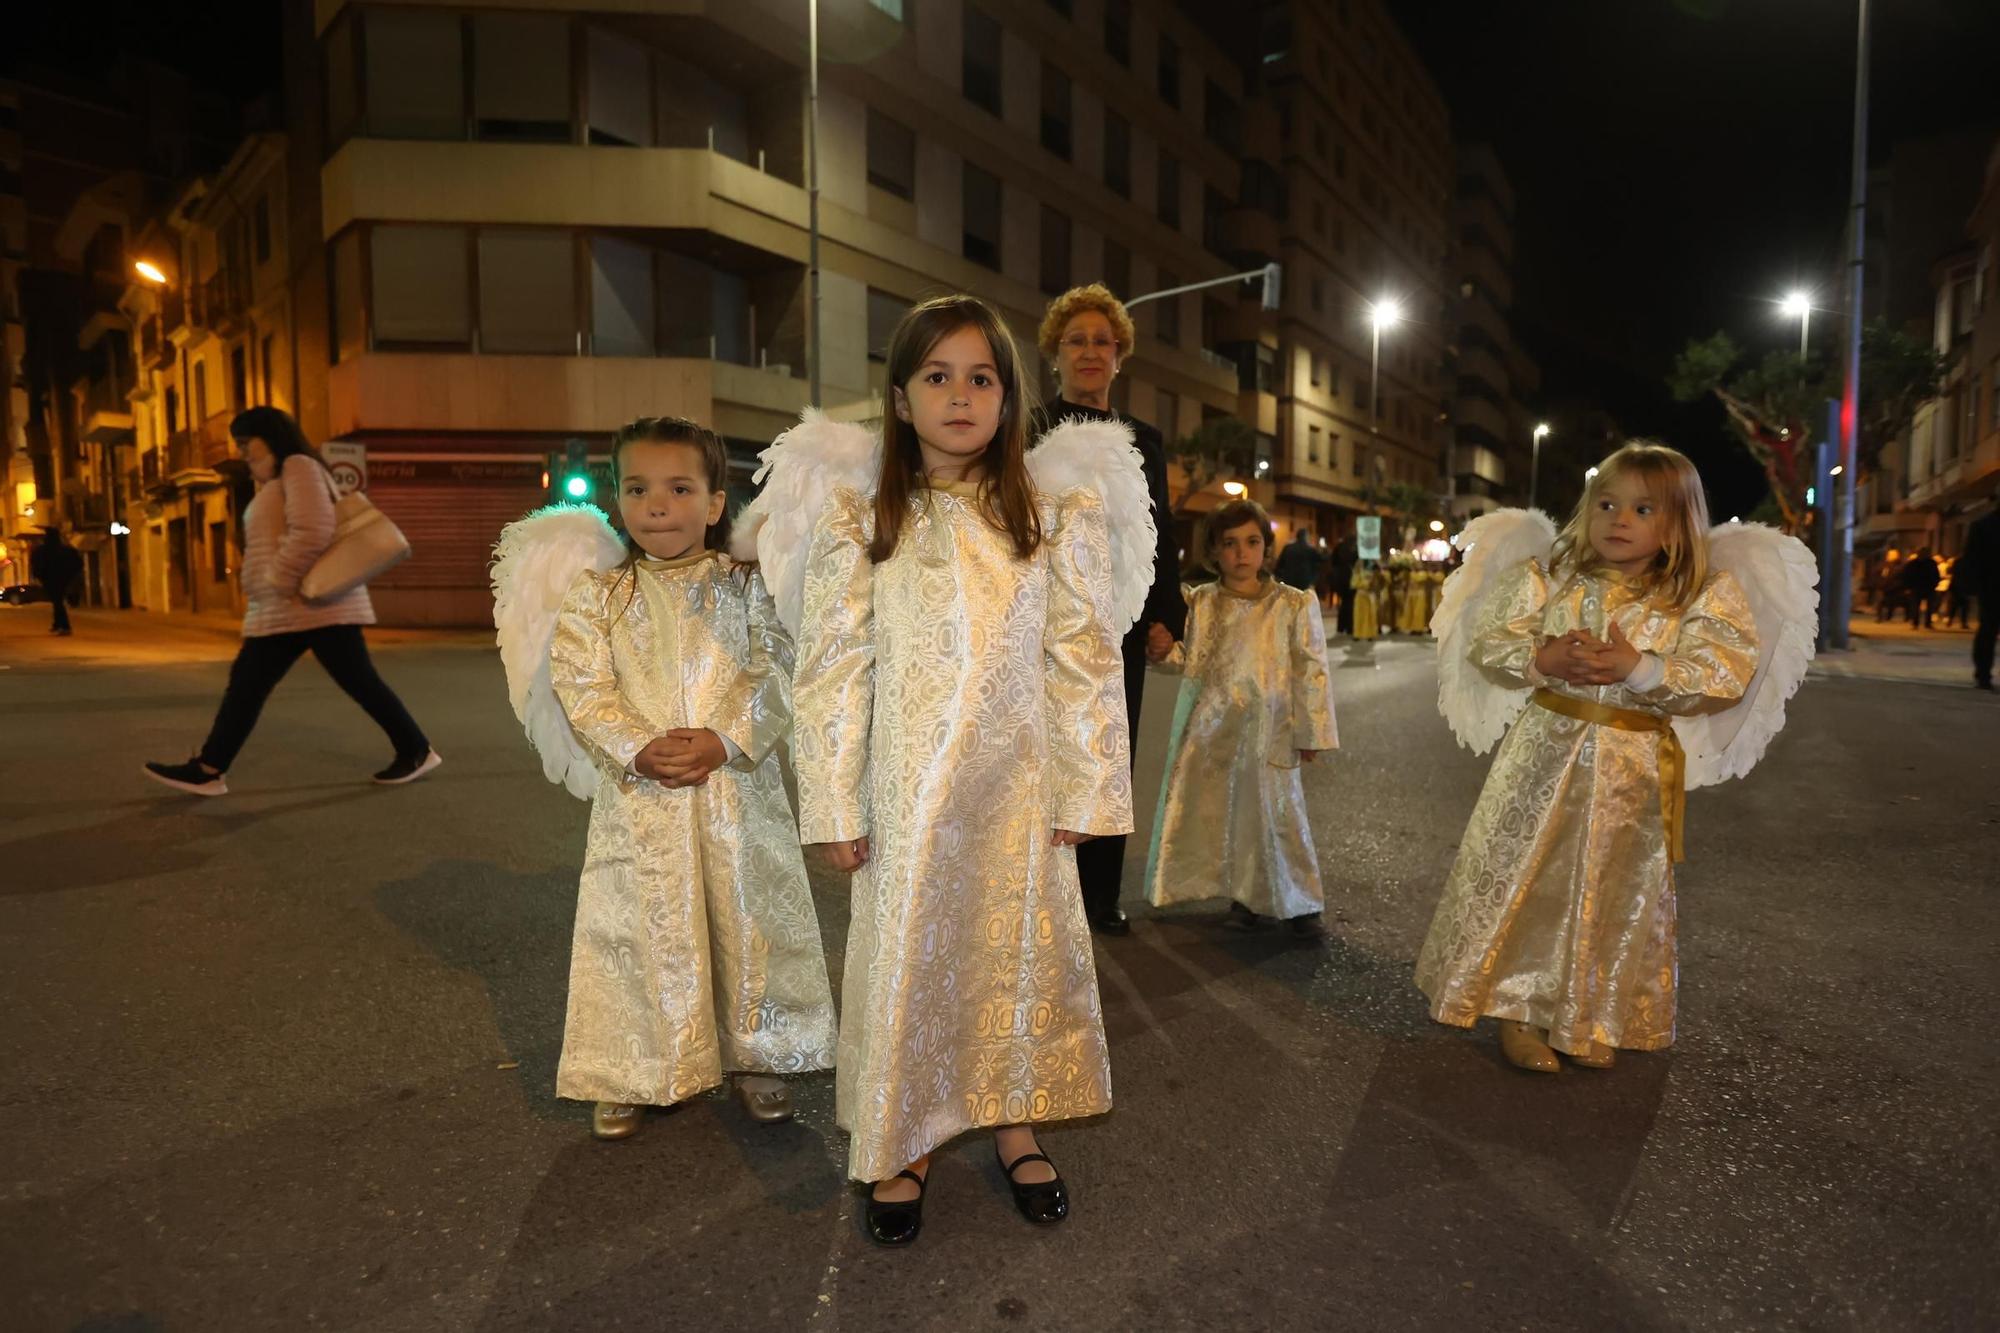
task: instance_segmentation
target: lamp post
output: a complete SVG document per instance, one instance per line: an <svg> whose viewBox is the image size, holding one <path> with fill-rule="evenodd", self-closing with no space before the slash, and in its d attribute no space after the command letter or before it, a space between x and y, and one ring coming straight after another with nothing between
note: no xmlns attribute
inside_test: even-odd
<svg viewBox="0 0 2000 1333"><path fill-rule="evenodd" d="M1538 482L1539 452L1543 439L1551 433L1551 428L1546 422L1537 424L1532 434L1532 441L1530 491L1528 499L1528 506L1531 510L1536 507Z"/></svg>
<svg viewBox="0 0 2000 1333"><path fill-rule="evenodd" d="M1402 314L1399 303L1389 297L1373 302L1370 308L1371 346L1370 433L1376 435L1379 419L1379 356L1382 331L1400 321Z"/></svg>
<svg viewBox="0 0 2000 1333"><path fill-rule="evenodd" d="M1788 294L1780 304L1781 313L1788 317L1794 317L1800 319L1800 355L1802 362L1807 358L1809 349L1808 335L1812 305L1810 293L1795 291Z"/></svg>
<svg viewBox="0 0 2000 1333"><path fill-rule="evenodd" d="M815 408L822 406L821 277L820 267L819 168L817 138L819 123L819 0L808 0L809 22L809 98L807 184L809 224L808 360L809 402Z"/></svg>

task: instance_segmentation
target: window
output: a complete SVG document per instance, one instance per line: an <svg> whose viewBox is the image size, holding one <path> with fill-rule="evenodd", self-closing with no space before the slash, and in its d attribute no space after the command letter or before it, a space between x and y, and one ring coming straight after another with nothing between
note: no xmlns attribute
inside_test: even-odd
<svg viewBox="0 0 2000 1333"><path fill-rule="evenodd" d="M1040 135L1042 147L1066 161L1072 158L1072 112L1073 102L1071 81L1063 71L1045 60L1042 65Z"/></svg>
<svg viewBox="0 0 2000 1333"><path fill-rule="evenodd" d="M326 90L325 116L329 150L339 146L360 127L359 76L357 45L357 21L354 10L349 9L327 30L323 43L323 58Z"/></svg>
<svg viewBox="0 0 2000 1333"><path fill-rule="evenodd" d="M1159 39L1157 73L1158 90L1161 100L1171 107L1178 109L1181 105L1181 78L1180 55L1178 45L1170 38L1162 34Z"/></svg>
<svg viewBox="0 0 2000 1333"><path fill-rule="evenodd" d="M1313 313L1324 313L1324 280L1316 275L1311 279L1310 288L1310 303Z"/></svg>
<svg viewBox="0 0 2000 1333"><path fill-rule="evenodd" d="M1178 425L1179 399L1177 394L1161 388L1158 392L1156 412L1154 422L1169 443L1174 442L1178 435Z"/></svg>
<svg viewBox="0 0 2000 1333"><path fill-rule="evenodd" d="M963 90L967 99L996 116L1002 113L1001 91L1002 87L1001 53L1003 44L1001 28L997 20L978 8L967 8L964 17L962 67Z"/></svg>
<svg viewBox="0 0 2000 1333"><path fill-rule="evenodd" d="M1129 122L1116 112L1107 110L1105 117L1104 152L1104 178L1107 185L1119 195L1129 198L1131 193L1130 170L1131 135Z"/></svg>
<svg viewBox="0 0 2000 1333"><path fill-rule="evenodd" d="M470 346L471 337L469 260L465 233L462 228L443 226L392 225L375 227L371 233L369 290L375 342ZM347 341L344 332L341 339L344 355Z"/></svg>
<svg viewBox="0 0 2000 1333"><path fill-rule="evenodd" d="M1364 471L1364 464L1361 451L1358 447L1351 450L1350 461L1351 472L1354 477L1358 478L1362 476Z"/></svg>
<svg viewBox="0 0 2000 1333"><path fill-rule="evenodd" d="M269 194L258 195L253 211L253 229L255 261L260 264L267 263L271 258L271 235Z"/></svg>
<svg viewBox="0 0 2000 1333"><path fill-rule="evenodd" d="M1105 19L1105 45L1107 53L1120 64L1129 67L1131 63L1131 0L1106 0Z"/></svg>
<svg viewBox="0 0 2000 1333"><path fill-rule="evenodd" d="M211 579L217 582L225 581L229 575L228 557L229 553L228 536L229 523L225 521L212 521L208 526L208 545L211 564Z"/></svg>
<svg viewBox="0 0 2000 1333"><path fill-rule="evenodd" d="M464 138L464 90L463 27L459 14L386 8L366 11L363 42L366 77L365 131L377 137L455 139Z"/></svg>
<svg viewBox="0 0 2000 1333"><path fill-rule="evenodd" d="M997 177L967 162L964 166L962 180L963 204L963 256L996 271L1001 268L1001 186Z"/></svg>
<svg viewBox="0 0 2000 1333"><path fill-rule="evenodd" d="M1103 284L1116 296L1123 297L1131 295L1131 260L1129 250L1123 245L1107 238L1104 245Z"/></svg>
<svg viewBox="0 0 2000 1333"><path fill-rule="evenodd" d="M868 112L868 178L871 185L907 200L914 198L914 167L915 143L913 131L871 107Z"/></svg>
<svg viewBox="0 0 2000 1333"><path fill-rule="evenodd" d="M1072 227L1070 219L1063 213L1045 204L1041 207L1040 224L1040 284L1043 291L1054 295L1067 290L1071 284L1072 262Z"/></svg>
<svg viewBox="0 0 2000 1333"><path fill-rule="evenodd" d="M1310 380L1310 386L1315 389L1321 388L1323 381L1323 367L1325 363L1323 359L1308 353L1307 358L1309 366Z"/></svg>
<svg viewBox="0 0 2000 1333"><path fill-rule="evenodd" d="M261 341L259 359L262 377L262 402L266 404L275 402L273 393L275 350L275 334L265 334Z"/></svg>
<svg viewBox="0 0 2000 1333"><path fill-rule="evenodd" d="M1205 86L1205 126L1208 136L1219 146L1232 155L1240 155L1242 151L1240 117L1237 102L1210 79Z"/></svg>
<svg viewBox="0 0 2000 1333"><path fill-rule="evenodd" d="M193 413L189 426L198 428L209 418L208 401L207 363L205 359L195 359L191 364L193 395Z"/></svg>
<svg viewBox="0 0 2000 1333"><path fill-rule="evenodd" d="M576 354L575 248L571 234L561 231L494 228L481 230L478 237L479 268L480 351L493 353Z"/></svg>
<svg viewBox="0 0 2000 1333"><path fill-rule="evenodd" d="M230 353L229 397L232 410L240 412L249 406L250 383L247 360L248 356L247 344L237 344Z"/></svg>
<svg viewBox="0 0 2000 1333"><path fill-rule="evenodd" d="M1156 335L1162 344L1171 347L1179 347L1181 337L1181 296L1166 298L1150 303L1157 308ZM1181 279L1169 270L1163 268L1158 271L1158 289L1164 291L1181 285Z"/></svg>
<svg viewBox="0 0 2000 1333"><path fill-rule="evenodd" d="M478 14L473 19L474 113L477 138L488 140L539 142L568 142L572 139L570 29L566 16L548 14Z"/></svg>
<svg viewBox="0 0 2000 1333"><path fill-rule="evenodd" d="M598 145L649 146L653 143L651 94L652 78L650 55L645 47L595 25L587 30L588 142Z"/></svg>
<svg viewBox="0 0 2000 1333"><path fill-rule="evenodd" d="M595 236L590 241L591 277L591 350L594 355L646 357L656 352L655 282L652 250L642 245L612 236Z"/></svg>
<svg viewBox="0 0 2000 1333"><path fill-rule="evenodd" d="M1321 461L1321 441L1322 429L1317 425L1309 425L1308 430L1308 462L1316 467Z"/></svg>
<svg viewBox="0 0 2000 1333"><path fill-rule="evenodd" d="M1182 216L1180 162L1163 150L1160 156L1157 183L1157 199L1158 215L1161 221L1176 230L1180 229Z"/></svg>
<svg viewBox="0 0 2000 1333"><path fill-rule="evenodd" d="M889 343L906 310L906 303L888 292L870 288L867 293L868 354L871 361L885 362Z"/></svg>

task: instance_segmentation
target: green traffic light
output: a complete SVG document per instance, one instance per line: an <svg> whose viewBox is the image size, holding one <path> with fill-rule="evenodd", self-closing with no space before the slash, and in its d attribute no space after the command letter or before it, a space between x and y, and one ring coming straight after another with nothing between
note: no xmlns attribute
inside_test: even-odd
<svg viewBox="0 0 2000 1333"><path fill-rule="evenodd" d="M565 482L566 493L571 497L577 499L582 499L588 497L590 490L590 482L587 477L580 475L572 475Z"/></svg>

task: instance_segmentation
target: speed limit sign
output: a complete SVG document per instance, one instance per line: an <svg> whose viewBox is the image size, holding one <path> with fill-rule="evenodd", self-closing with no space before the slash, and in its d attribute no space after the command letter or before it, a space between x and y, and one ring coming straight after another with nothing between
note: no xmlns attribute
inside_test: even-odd
<svg viewBox="0 0 2000 1333"><path fill-rule="evenodd" d="M343 497L357 490L365 490L367 486L366 445L354 442L334 441L323 444L320 451L329 468L338 494Z"/></svg>

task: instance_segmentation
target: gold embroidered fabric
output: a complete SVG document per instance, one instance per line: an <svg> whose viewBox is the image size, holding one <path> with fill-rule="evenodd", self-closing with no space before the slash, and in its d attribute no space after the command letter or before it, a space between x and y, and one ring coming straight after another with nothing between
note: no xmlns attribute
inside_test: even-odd
<svg viewBox="0 0 2000 1333"><path fill-rule="evenodd" d="M579 574L560 611L549 662L552 685L579 737L602 758L605 774L592 807L577 909L558 1096L666 1106L720 1083L725 1070L787 1073L829 1068L834 1058L835 1018L823 947L791 810L774 751L789 726L792 647L758 575L716 553L682 562L640 561L634 569ZM709 728L735 742L743 755L696 787L673 790L629 772L629 761L647 742L673 728Z"/></svg>
<svg viewBox="0 0 2000 1333"><path fill-rule="evenodd" d="M1256 597L1237 596L1218 583L1184 589L1189 611L1187 635L1168 660L1200 687L1170 766L1157 855L1146 896L1155 906L1226 896L1261 914L1289 918L1321 911L1324 903L1317 853L1306 815L1299 750L1334 750L1337 736L1321 619L1310 593L1268 579Z"/></svg>
<svg viewBox="0 0 2000 1333"><path fill-rule="evenodd" d="M868 560L872 502L845 486L836 491L814 537L806 580L796 686L801 832L806 843L871 838L871 861L854 875L837 1074L837 1121L852 1134L849 1171L858 1180L881 1180L968 1128L1096 1115L1111 1108L1110 1074L1090 942L1072 850L1050 845L1054 828L1101 834L1130 832L1132 820L1122 657L1108 626L1111 583L1104 509L1087 491L1043 501L1044 548L1024 562L962 487L916 496L896 553L878 566Z"/></svg>
<svg viewBox="0 0 2000 1333"><path fill-rule="evenodd" d="M1641 1050L1667 1047L1674 1039L1677 977L1674 877L1663 820L1657 735L1593 724L1543 707L1526 707L1499 747L1416 965L1416 979L1438 1021L1470 1027L1482 1014L1546 1027L1557 1050L1584 1053L1590 1042ZM1727 572L1712 574L1685 612L1661 607L1639 587L1614 575L1570 575L1554 582L1537 562L1526 562L1494 590L1475 630L1470 651L1475 664L1514 686L1537 687L1616 709L1675 716L1724 707L1742 695L1754 672L1758 650L1754 622L1740 585ZM1658 687L1642 693L1624 685L1576 686L1535 673L1532 660L1541 641L1580 628L1602 637L1613 619L1635 648L1660 657L1666 671Z"/></svg>

